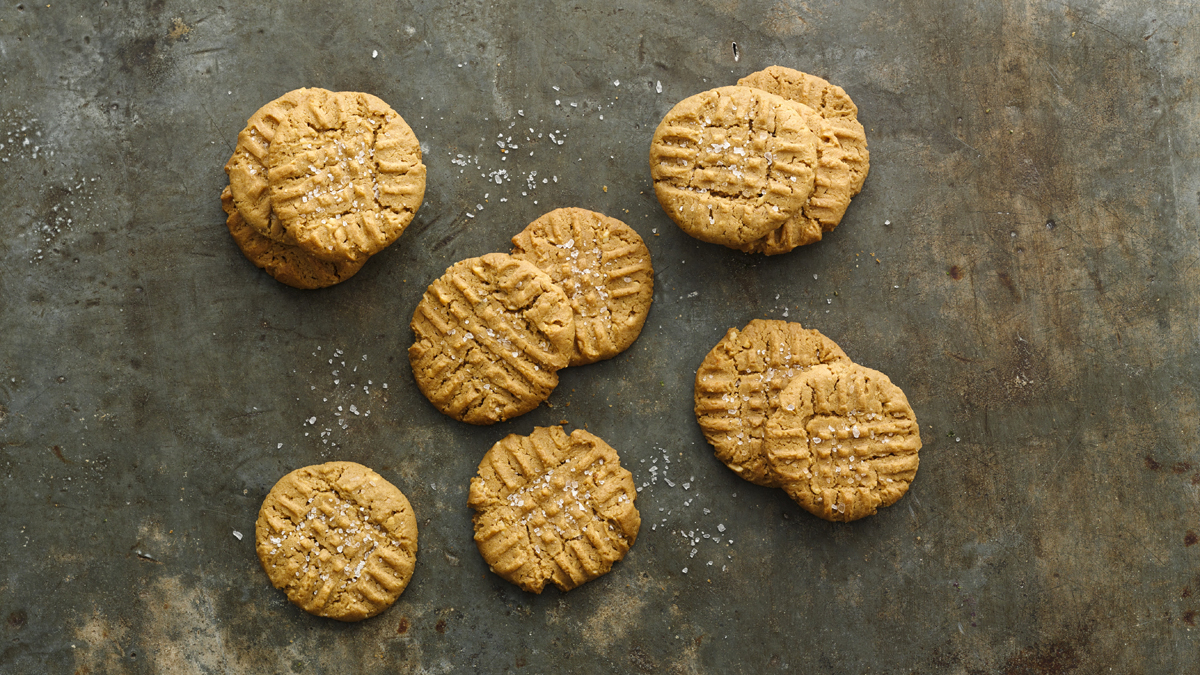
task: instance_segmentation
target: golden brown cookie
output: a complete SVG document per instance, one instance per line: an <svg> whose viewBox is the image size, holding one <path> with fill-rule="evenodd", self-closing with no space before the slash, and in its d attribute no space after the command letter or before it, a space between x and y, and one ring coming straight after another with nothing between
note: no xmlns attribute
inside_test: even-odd
<svg viewBox="0 0 1200 675"><path fill-rule="evenodd" d="M263 568L275 587L284 590L290 600L311 614L346 621L358 621L382 612L403 593L413 574L417 549L417 524L412 508L402 492L369 468L352 462L332 462L298 469L281 478L264 500L256 525L256 549Z"/></svg>
<svg viewBox="0 0 1200 675"><path fill-rule="evenodd" d="M611 358L629 347L639 336L653 298L653 273L649 251L638 233L621 221L599 213L579 208L562 208L550 212L538 218L512 239L514 257L534 263L566 291L573 309L576 333L574 348L569 365L576 366Z"/></svg>
<svg viewBox="0 0 1200 675"><path fill-rule="evenodd" d="M737 84L763 90L803 104L815 110L826 120L830 122L838 144L847 153L845 158L852 175L851 185L855 195L860 191L869 170L869 157L864 129L857 119L858 109L844 89L819 77L781 66L773 66L740 79Z"/></svg>
<svg viewBox="0 0 1200 675"><path fill-rule="evenodd" d="M428 287L414 313L411 325L416 338L408 353L414 376L421 391L442 413L472 424L485 425L503 421L532 410L549 396L558 383L557 371L568 365L575 333L571 307L564 291L546 274L530 263L499 252L456 263Z"/></svg>
<svg viewBox="0 0 1200 675"><path fill-rule="evenodd" d="M382 250L402 234L423 200L426 172L417 138L399 114L375 96L356 92L330 92L313 88L300 104L286 113L279 123L267 157L270 198L273 210L296 243L318 257L333 261L360 261Z"/></svg>
<svg viewBox="0 0 1200 675"><path fill-rule="evenodd" d="M233 202L248 226L259 234L272 240L289 243L285 229L272 212L266 158L280 122L287 113L309 97L313 89L296 89L265 105L249 118L246 128L239 134L233 155L224 167L229 177Z"/></svg>
<svg viewBox="0 0 1200 675"><path fill-rule="evenodd" d="M779 406L769 417L763 444L770 468L790 497L808 511L826 520L849 522L875 513L880 506L889 506L905 494L916 473L921 442L915 415L903 392L882 373L845 361L814 367L796 377L779 396Z"/></svg>
<svg viewBox="0 0 1200 675"><path fill-rule="evenodd" d="M247 224L241 214L234 206L229 186L221 194L222 206L227 215L227 227L230 234L246 258L280 282L298 289L314 289L327 287L344 281L354 275L365 264L365 260L357 262L332 262L315 258L296 245L272 240L262 235Z"/></svg>
<svg viewBox="0 0 1200 675"><path fill-rule="evenodd" d="M800 323L777 320L753 320L742 330L730 329L725 336L706 356L697 371L695 381L695 414L706 439L713 445L716 457L743 478L757 484L773 487L779 486L778 479L771 471L761 446L766 420L777 410L779 394L793 378L811 367L821 364L850 361L844 352L831 340L815 330L803 328Z"/></svg>
<svg viewBox="0 0 1200 675"><path fill-rule="evenodd" d="M636 492L631 473L621 467L616 450L591 433L577 429L568 436L561 427L537 427L529 436L509 435L491 448L480 462L478 476L471 479L468 504L477 512L474 518L476 544L484 560L495 573L526 591L540 593L549 581L565 592L606 573L635 543L641 520L635 505Z"/></svg>
<svg viewBox="0 0 1200 675"><path fill-rule="evenodd" d="M803 107L773 94L746 86L721 87L689 97L671 108L656 130L650 149L651 174L659 202L671 218L688 234L704 241L742 249L804 214L803 209L813 191L819 140Z"/></svg>
<svg viewBox="0 0 1200 675"><path fill-rule="evenodd" d="M843 89L821 78L788 68L773 66L740 79L738 84L767 91L810 108L819 116L820 121L810 121L810 125L819 129L818 161L814 183L814 191L804 209L805 221L798 218L742 249L769 255L790 251L797 246L819 240L822 233L831 231L839 224L852 197L860 192L869 169L869 155L863 126L857 121L857 107Z"/></svg>

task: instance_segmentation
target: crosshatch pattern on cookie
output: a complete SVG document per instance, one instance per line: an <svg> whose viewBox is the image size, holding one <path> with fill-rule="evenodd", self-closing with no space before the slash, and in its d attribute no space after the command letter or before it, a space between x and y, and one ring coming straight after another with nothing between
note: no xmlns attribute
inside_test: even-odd
<svg viewBox="0 0 1200 675"><path fill-rule="evenodd" d="M528 436L509 435L490 449L479 465L479 476L472 478L468 503L475 511L475 540L481 555L495 573L527 591L540 593L548 582L565 592L608 572L635 542L640 525L640 516L635 506L636 492L631 473L621 467L616 450L594 435L578 428L568 436L561 427L538 427Z"/></svg>
<svg viewBox="0 0 1200 675"><path fill-rule="evenodd" d="M227 215L227 229L238 247L246 258L281 283L300 289L316 289L334 285L351 277L363 267L365 260L357 262L342 261L332 262L319 259L309 254L298 246L269 239L250 227L233 204L228 186L221 194L222 206Z"/></svg>
<svg viewBox="0 0 1200 675"><path fill-rule="evenodd" d="M406 588L414 570L417 546L417 523L406 496L368 467L349 462L334 462L299 469L284 476L265 498L256 525L256 549L263 567L274 586L285 591L289 599L309 613L345 621L356 621L373 616L392 604Z"/></svg>
<svg viewBox="0 0 1200 675"><path fill-rule="evenodd" d="M818 131L818 162L814 179L814 190L803 210L803 218L794 219L760 239L740 249L749 252L759 252L769 255L787 252L799 246L819 241L823 233L832 231L840 222L852 198L860 192L870 166L864 129L856 118L857 108L844 90L820 78L787 68L773 66L741 79L738 84L763 90L800 104L810 111L809 126Z"/></svg>
<svg viewBox="0 0 1200 675"><path fill-rule="evenodd" d="M824 519L834 521L851 521L876 513L878 508L891 505L907 491L918 468L921 443L916 417L903 392L883 374L850 362L815 367L794 379L779 396L779 407L768 419L763 446L771 468L790 497L808 511Z"/></svg>
<svg viewBox="0 0 1200 675"><path fill-rule="evenodd" d="M557 371L567 366L574 339L572 312L565 292L533 264L499 252L457 263L429 286L415 310L411 324L416 338L408 353L418 388L441 412L471 424L492 424L530 411L547 398L558 383Z"/></svg>
<svg viewBox="0 0 1200 675"><path fill-rule="evenodd" d="M706 356L696 373L694 402L696 418L706 439L714 448L716 457L741 477L757 484L773 487L779 486L778 478L770 471L762 446L766 421L777 408L779 395L792 379L807 369L820 364L847 361L848 357L834 342L816 330L806 329L799 323L779 320L753 320L741 331L731 328L726 335Z"/></svg>
<svg viewBox="0 0 1200 675"><path fill-rule="evenodd" d="M830 124L838 145L845 153L845 160L852 174L851 186L854 195L861 190L869 169L869 155L863 126L857 119L858 109L844 89L822 78L789 68L778 66L772 66L738 80L738 84L763 90L806 105L814 109Z"/></svg>
<svg viewBox="0 0 1200 675"><path fill-rule="evenodd" d="M540 217L513 238L513 256L533 263L550 275L569 297L574 316L576 335L570 365L575 366L588 364L615 356L630 346L640 334L653 297L653 273L649 251L639 234L620 220L581 208L564 208L552 211Z"/></svg>
<svg viewBox="0 0 1200 675"><path fill-rule="evenodd" d="M268 156L272 207L295 241L316 256L332 260L359 260L381 251L403 233L424 198L426 172L418 140L403 119L383 101L366 93L317 91L288 113L280 124Z"/></svg>
<svg viewBox="0 0 1200 675"><path fill-rule="evenodd" d="M296 89L265 105L250 117L244 130L239 134L233 155L224 168L229 177L233 203L248 225L261 235L275 241L294 243L287 234L285 226L273 215L270 195L267 165L267 156L280 123L291 110L309 98L315 90L311 89Z"/></svg>
<svg viewBox="0 0 1200 675"><path fill-rule="evenodd" d="M798 216L813 190L818 138L799 107L773 94L750 88L733 86L706 91L681 101L663 118L651 142L650 163L656 194L665 211L684 231L701 240L735 247L753 242Z"/></svg>

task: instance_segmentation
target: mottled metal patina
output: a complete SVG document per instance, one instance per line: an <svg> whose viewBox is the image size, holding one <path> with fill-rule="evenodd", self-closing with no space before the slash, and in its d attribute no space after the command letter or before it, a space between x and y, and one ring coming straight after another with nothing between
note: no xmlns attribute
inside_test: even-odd
<svg viewBox="0 0 1200 675"><path fill-rule="evenodd" d="M1200 390L1200 204L1200 97L1195 79L1200 16L1191 2L984 3L734 0L557 3L483 2L240 3L51 1L0 6L0 412L0 671L65 673L156 672L1006 673L1187 672L1200 652ZM640 340L614 360L563 370L557 391L536 411L490 428L466 425L439 414L416 389L407 358L411 315L425 287L455 261L509 248L511 237L544 212L571 205L622 218L646 239L656 266L655 300ZM755 318L789 318L830 336L854 361L885 373L906 392L922 428L921 468L907 496L877 515L846 525L815 520L781 492L743 482L713 457L691 412L695 367L726 330ZM651 133L674 102L776 63L813 73L844 87L857 104L870 146L871 172L840 226L819 243L767 259L692 240L667 219L653 196L647 159ZM400 112L420 138L429 175L425 201L406 233L345 284L301 292L277 283L243 259L226 232L218 198L237 134L258 106L301 86L372 92ZM490 573L474 548L467 487L482 455L500 437L566 421L611 443L637 482L643 525L634 548L609 574L572 591L530 595ZM409 497L421 528L416 574L400 601L379 616L351 626L306 615L269 584L253 551L254 518L270 486L293 468L338 459L374 468Z"/></svg>

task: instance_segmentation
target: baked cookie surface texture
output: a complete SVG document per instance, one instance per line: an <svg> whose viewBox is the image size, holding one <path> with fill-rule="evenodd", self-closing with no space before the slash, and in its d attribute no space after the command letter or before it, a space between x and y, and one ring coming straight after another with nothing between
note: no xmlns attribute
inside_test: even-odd
<svg viewBox="0 0 1200 675"><path fill-rule="evenodd" d="M640 334L653 298L653 273L649 251L638 233L621 221L596 212L578 208L561 208L541 216L513 238L513 256L533 263L549 275L567 293L573 312L576 331L574 347L570 360L570 366L584 365L613 357L628 348Z"/></svg>
<svg viewBox="0 0 1200 675"><path fill-rule="evenodd" d="M799 323L779 320L752 320L743 330L731 329L703 360L696 373L694 401L696 418L708 442L713 446L716 457L741 477L754 483L777 488L781 483L768 464L763 448L763 437L767 420L778 408L780 394L796 376L817 365L850 361L840 347L816 330L806 329Z"/></svg>
<svg viewBox="0 0 1200 675"><path fill-rule="evenodd" d="M575 334L571 305L564 291L546 274L530 263L499 252L455 263L439 279L430 284L414 312L411 325L416 339L408 351L413 373L420 390L438 410L461 421L481 425L492 424L528 412L547 399L558 383L557 371L568 365Z"/></svg>
<svg viewBox="0 0 1200 675"><path fill-rule="evenodd" d="M267 156L268 176L272 209L295 242L315 256L333 261L360 261L376 253L400 236L414 216L424 197L426 172L417 138L399 114L378 98L361 92L331 92L315 89L298 105L287 112L280 121Z"/></svg>
<svg viewBox="0 0 1200 675"><path fill-rule="evenodd" d="M820 240L822 232L832 231L840 222L852 198L860 192L869 169L869 154L863 125L857 120L857 107L843 89L821 78L785 67L773 66L740 79L737 84L763 90L801 104L814 111L820 120L809 122L817 130L820 140L818 148L819 155L813 193L804 209L806 221L796 219L743 249L770 255L789 251L798 246Z"/></svg>
<svg viewBox="0 0 1200 675"><path fill-rule="evenodd" d="M392 604L406 588L414 571L417 548L417 524L412 508L402 492L369 468L352 462L332 462L298 469L281 478L264 500L256 524L256 550L263 568L274 586L285 591L290 601L312 614L344 621L357 621L376 615Z"/></svg>
<svg viewBox="0 0 1200 675"><path fill-rule="evenodd" d="M814 367L795 377L779 397L779 406L768 418L763 445L771 469L788 495L810 513L831 521L850 521L874 514L879 507L889 506L905 494L918 469L919 425L904 393L883 374L851 362L838 362Z"/></svg>
<svg viewBox="0 0 1200 675"><path fill-rule="evenodd" d="M250 117L244 130L239 133L234 152L224 168L229 177L233 203L247 225L259 234L271 240L291 243L284 227L272 212L267 167L267 157L279 124L286 114L307 99L316 90L310 89L298 89L287 93L265 105Z"/></svg>
<svg viewBox="0 0 1200 675"><path fill-rule="evenodd" d="M769 92L748 87L734 86L714 89L684 99L668 112L653 135L650 151L651 175L659 202L671 218L688 234L704 241L743 249L801 216L814 187L819 138L804 107Z"/></svg>
<svg viewBox="0 0 1200 675"><path fill-rule="evenodd" d="M479 551L493 572L524 590L539 593L550 582L564 592L607 573L635 542L640 526L640 516L635 506L636 492L631 473L621 467L616 450L594 435L578 428L568 436L561 427L537 427L529 436L509 435L491 448L480 462L478 476L471 479L468 503L474 510L475 541Z"/></svg>
<svg viewBox="0 0 1200 675"><path fill-rule="evenodd" d="M264 236L248 225L239 211L234 206L228 186L222 193L222 206L227 215L226 225L231 236L245 257L280 282L298 289L314 289L327 287L345 281L361 269L366 261L352 262L347 261L335 262L318 259L294 244L277 241Z"/></svg>

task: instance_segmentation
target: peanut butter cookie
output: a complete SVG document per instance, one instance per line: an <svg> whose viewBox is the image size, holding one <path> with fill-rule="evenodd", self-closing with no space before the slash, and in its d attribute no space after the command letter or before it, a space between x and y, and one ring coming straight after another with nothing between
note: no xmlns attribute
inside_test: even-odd
<svg viewBox="0 0 1200 675"><path fill-rule="evenodd" d="M919 426L904 393L882 373L845 361L816 366L796 376L778 397L778 405L765 424L764 450L770 469L789 496L809 512L829 521L850 521L874 514L879 508L891 505L905 494L918 468Z"/></svg>
<svg viewBox="0 0 1200 675"><path fill-rule="evenodd" d="M272 212L268 178L267 157L279 124L286 114L309 98L315 90L311 89L296 89L265 105L250 117L244 130L239 133L234 152L224 168L229 177L233 203L247 225L259 234L269 239L294 245L295 241L289 241L284 227Z"/></svg>
<svg viewBox="0 0 1200 675"><path fill-rule="evenodd" d="M700 240L743 249L800 217L814 189L819 139L803 107L774 94L748 87L730 86L699 93L680 102L667 113L653 136L650 152L650 166L656 194L664 210L684 231Z"/></svg>
<svg viewBox="0 0 1200 675"><path fill-rule="evenodd" d="M817 365L850 361L844 352L831 340L815 330L803 328L799 323L776 320L753 320L742 330L730 329L725 336L706 356L697 371L695 381L695 414L705 437L714 448L716 457L741 477L754 483L770 487L780 486L779 478L770 470L762 445L766 421L778 408L780 394L796 376Z"/></svg>
<svg viewBox="0 0 1200 675"><path fill-rule="evenodd" d="M244 256L258 267L264 270L279 282L300 289L314 289L327 287L344 281L358 272L366 260L355 262L332 262L318 259L296 245L270 239L249 226L234 206L229 187L226 187L221 196L223 208L227 215L227 229Z"/></svg>
<svg viewBox="0 0 1200 675"><path fill-rule="evenodd" d="M801 104L814 111L819 119L809 122L820 138L813 192L803 210L804 218L791 221L742 249L769 255L790 251L797 246L818 241L824 232L832 231L840 222L852 198L860 192L869 169L869 154L864 129L857 119L857 107L843 89L821 78L788 68L773 66L740 79L737 84L763 90Z"/></svg>
<svg viewBox="0 0 1200 675"><path fill-rule="evenodd" d="M653 298L653 273L649 251L638 233L621 221L599 213L579 208L561 208L541 216L513 238L513 256L534 263L564 289L570 300L576 329L575 342L569 365L579 366L610 358L627 349L639 336Z"/></svg>
<svg viewBox="0 0 1200 675"><path fill-rule="evenodd" d="M264 500L256 525L256 549L263 568L275 587L285 591L289 599L309 613L344 621L357 621L376 615L392 604L406 588L414 571L417 548L417 524L411 506L401 491L367 467L351 462L334 462L297 469L280 479Z"/></svg>
<svg viewBox="0 0 1200 675"><path fill-rule="evenodd" d="M568 436L561 427L538 427L528 436L509 435L490 449L480 463L478 476L471 479L468 504L474 509L475 540L480 553L492 571L526 591L540 593L549 581L565 592L608 572L636 541L641 518L635 506L636 492L631 473L621 467L617 451L593 434L577 429Z"/></svg>
<svg viewBox="0 0 1200 675"><path fill-rule="evenodd" d="M417 138L399 114L375 96L356 92L332 92L316 89L281 119L267 156L271 206L295 242L315 256L332 261L361 261L383 249L403 233L424 198L426 170Z"/></svg>
<svg viewBox="0 0 1200 675"><path fill-rule="evenodd" d="M481 425L492 424L528 412L546 399L558 384L557 371L568 365L574 342L575 330L571 307L565 292L546 274L530 263L499 252L458 262L429 286L414 312L411 325L416 339L408 351L413 373L421 392L442 412L464 422Z"/></svg>

